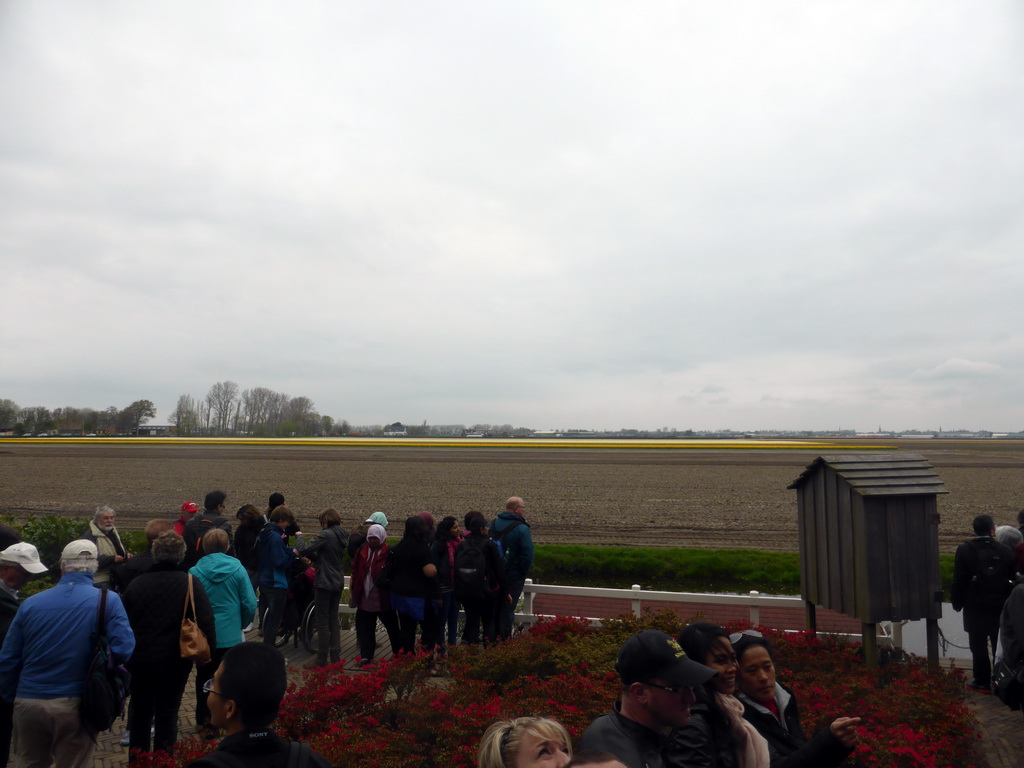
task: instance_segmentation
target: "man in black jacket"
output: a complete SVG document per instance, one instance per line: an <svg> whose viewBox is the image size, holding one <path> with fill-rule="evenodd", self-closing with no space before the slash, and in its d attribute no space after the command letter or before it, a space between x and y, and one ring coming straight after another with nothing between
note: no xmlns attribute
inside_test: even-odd
<svg viewBox="0 0 1024 768"><path fill-rule="evenodd" d="M630 637L620 649L615 667L622 683L621 698L608 713L597 718L582 735L579 750L609 752L629 768L663 768L662 751L668 731L686 724L689 719L690 706L695 700L693 687L702 684L716 674L714 670L689 658L675 639L657 630L646 630Z"/></svg>
<svg viewBox="0 0 1024 768"><path fill-rule="evenodd" d="M1002 607L1012 588L1015 572L1013 551L995 539L995 523L990 515L978 515L973 522L975 537L964 542L957 548L954 561L954 573L950 588L952 608L957 612L963 611L964 629L967 633L973 662L973 679L967 685L973 690L984 693L991 693L991 664L989 654L989 645L994 653L997 641Z"/></svg>
<svg viewBox="0 0 1024 768"><path fill-rule="evenodd" d="M217 490L207 493L204 502L204 511L189 520L185 526L183 537L185 541L186 549L185 558L182 564L185 569L192 568L204 554L201 544L202 536L209 530L213 528L220 528L228 534L229 547L228 554L234 555L231 524L223 515L227 496L223 491Z"/></svg>
<svg viewBox="0 0 1024 768"><path fill-rule="evenodd" d="M332 768L328 761L310 750L308 745L284 740L268 727L276 716L288 685L284 657L278 649L263 643L246 642L234 646L227 651L213 678L204 686L209 694L208 704L213 724L224 730L225 735L217 750L191 763L189 768L214 768L241 764L249 768L273 768L286 765L299 767Z"/></svg>

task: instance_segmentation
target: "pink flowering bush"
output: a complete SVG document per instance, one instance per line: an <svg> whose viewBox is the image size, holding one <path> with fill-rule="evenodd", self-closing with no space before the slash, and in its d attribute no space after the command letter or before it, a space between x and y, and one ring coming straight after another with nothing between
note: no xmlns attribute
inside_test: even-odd
<svg viewBox="0 0 1024 768"><path fill-rule="evenodd" d="M540 622L532 631L493 648L461 647L450 650L445 677L431 677L426 656L400 656L360 673L346 672L342 663L304 673L302 684L291 686L275 726L283 736L306 741L339 768L470 768L475 765L478 740L486 727L497 719L527 715L547 716L561 721L576 741L592 720L608 710L620 689L613 668L616 651L626 637L649 626L677 635L683 624L672 613L660 612L638 619L627 615L594 630L583 620L563 618ZM966 768L979 765L977 724L965 706L962 674L912 659L870 670L863 665L859 645L835 639L759 628L772 641L779 678L795 689L808 735L842 715L864 717L860 744L848 764L865 768ZM174 755L141 755L136 765L146 768L178 768L210 750L213 746L189 739L178 744Z"/></svg>

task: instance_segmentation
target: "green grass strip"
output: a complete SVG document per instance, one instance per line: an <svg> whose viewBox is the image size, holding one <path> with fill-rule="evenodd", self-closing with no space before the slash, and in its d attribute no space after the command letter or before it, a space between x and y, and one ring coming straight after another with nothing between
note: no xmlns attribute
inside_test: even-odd
<svg viewBox="0 0 1024 768"><path fill-rule="evenodd" d="M530 576L538 583L603 587L629 588L633 584L639 584L645 589L691 592L747 593L751 590L774 594L795 595L800 593L799 557L797 553L774 552L755 550L724 550L577 545L536 545L534 566ZM943 587L947 593L952 574L953 555L941 555L940 570Z"/></svg>

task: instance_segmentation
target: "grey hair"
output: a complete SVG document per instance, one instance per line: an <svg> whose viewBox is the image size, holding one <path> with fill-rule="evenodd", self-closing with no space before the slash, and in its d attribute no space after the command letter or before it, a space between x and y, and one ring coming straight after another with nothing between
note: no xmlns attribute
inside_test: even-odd
<svg viewBox="0 0 1024 768"><path fill-rule="evenodd" d="M996 527L996 534L995 538L1000 542L1013 549L1024 540L1024 535L1015 527L1007 525Z"/></svg>
<svg viewBox="0 0 1024 768"><path fill-rule="evenodd" d="M116 515L115 511L111 507L106 505L102 505L97 507L94 513L93 523L98 522L99 518L103 515L108 513Z"/></svg>
<svg viewBox="0 0 1024 768"><path fill-rule="evenodd" d="M168 562L174 564L178 564L183 560L185 552L185 543L182 537L172 530L160 534L153 542L151 546L152 555L155 562Z"/></svg>
<svg viewBox="0 0 1024 768"><path fill-rule="evenodd" d="M76 573L83 573L94 574L98 569L98 562L96 557L85 556L68 559L61 559L60 564L61 570L63 574Z"/></svg>

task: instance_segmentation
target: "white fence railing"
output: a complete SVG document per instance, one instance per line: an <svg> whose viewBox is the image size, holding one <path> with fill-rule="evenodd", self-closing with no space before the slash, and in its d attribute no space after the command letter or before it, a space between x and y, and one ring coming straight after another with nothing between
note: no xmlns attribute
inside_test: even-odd
<svg viewBox="0 0 1024 768"><path fill-rule="evenodd" d="M778 596L762 595L757 591L741 594L696 593L644 590L637 584L628 589L535 584L528 578L525 583L521 609L515 613L516 622L532 624L541 618L550 618L551 615L537 613L534 606L535 597L539 595L553 595L586 598L607 598L630 601L630 609L634 616L641 617L645 603L673 603L747 607L750 624L761 624L760 613L762 608L788 608L802 610L806 607L804 601L800 596ZM890 626L887 622L878 624L878 630L881 637L891 637L895 645L900 647L900 625ZM339 611L344 614L354 614L355 610L342 603ZM601 624L601 617L583 617L595 624ZM350 581L346 575L346 588Z"/></svg>
<svg viewBox="0 0 1024 768"><path fill-rule="evenodd" d="M785 596L765 596L753 591L745 595L693 593L644 590L638 585L632 585L631 589L600 588L533 584L531 579L526 579L522 612L517 614L517 620L527 623L535 622L540 617L533 609L535 595L554 595L629 600L633 616L641 616L645 602L746 606L749 610L749 621L754 624L760 624L760 609L769 607L804 608L804 602L801 597ZM595 621L599 621L598 617L588 617Z"/></svg>

